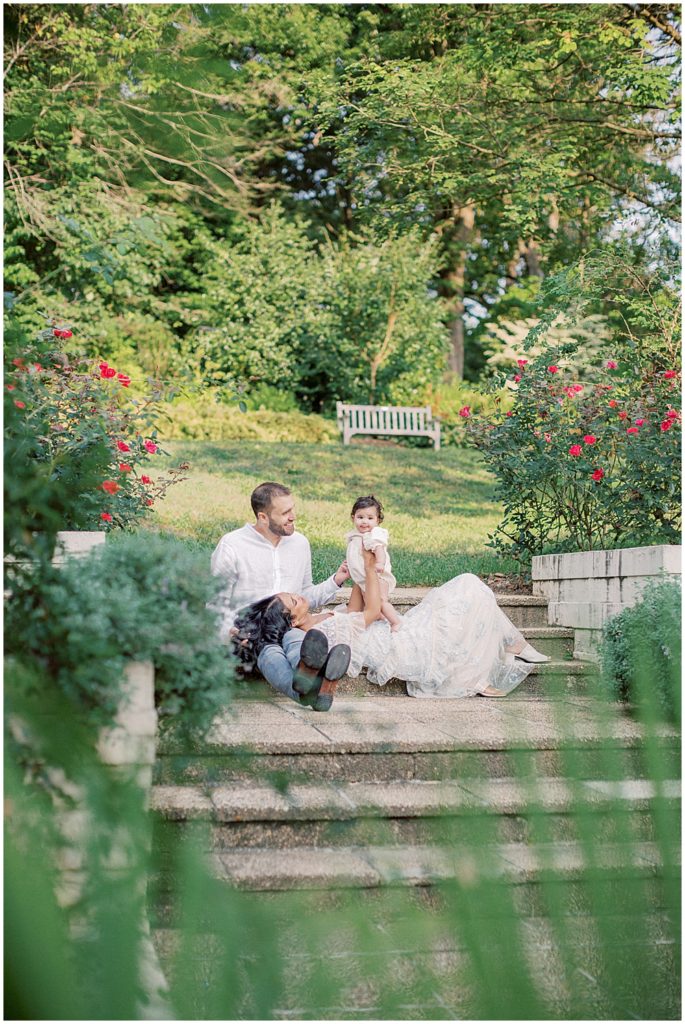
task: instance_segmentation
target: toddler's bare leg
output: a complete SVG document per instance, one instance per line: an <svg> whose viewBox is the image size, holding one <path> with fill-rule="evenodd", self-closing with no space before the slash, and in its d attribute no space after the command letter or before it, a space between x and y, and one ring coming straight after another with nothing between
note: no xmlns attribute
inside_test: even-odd
<svg viewBox="0 0 685 1024"><path fill-rule="evenodd" d="M402 624L401 618L388 599L388 584L384 581L379 581L379 585L381 593L381 617L385 618L390 623L392 632L399 630Z"/></svg>
<svg viewBox="0 0 685 1024"><path fill-rule="evenodd" d="M353 584L353 585L351 594L347 606L348 612L359 612L364 610L365 605L364 596L362 591L358 584Z"/></svg>

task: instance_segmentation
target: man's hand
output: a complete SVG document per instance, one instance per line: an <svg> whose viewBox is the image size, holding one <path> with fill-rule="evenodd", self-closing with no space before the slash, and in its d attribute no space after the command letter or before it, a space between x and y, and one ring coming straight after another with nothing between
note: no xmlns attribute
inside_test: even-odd
<svg viewBox="0 0 685 1024"><path fill-rule="evenodd" d="M350 574L346 560L344 560L334 575L334 581L339 588L343 583L350 578Z"/></svg>

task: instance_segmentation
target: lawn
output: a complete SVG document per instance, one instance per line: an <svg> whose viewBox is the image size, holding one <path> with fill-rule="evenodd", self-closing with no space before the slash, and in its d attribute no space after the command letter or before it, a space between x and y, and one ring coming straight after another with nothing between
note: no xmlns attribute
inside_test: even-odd
<svg viewBox="0 0 685 1024"><path fill-rule="evenodd" d="M314 578L318 581L335 570L344 556L346 531L350 528L350 511L355 498L373 492L385 506L385 526L389 529L393 569L400 585L437 585L466 570L485 577L493 572L517 572L516 563L505 561L485 545L500 519L500 509L492 500L494 481L475 451L451 448L442 450L359 443L349 446L255 442L175 442L166 443L170 456L159 463L165 469L185 459L191 464L188 480L172 488L157 509L157 523L163 530L194 539L211 550L222 534L253 520L248 498L254 486L266 480L276 480L290 486L296 498L297 528L309 538L312 549Z"/></svg>

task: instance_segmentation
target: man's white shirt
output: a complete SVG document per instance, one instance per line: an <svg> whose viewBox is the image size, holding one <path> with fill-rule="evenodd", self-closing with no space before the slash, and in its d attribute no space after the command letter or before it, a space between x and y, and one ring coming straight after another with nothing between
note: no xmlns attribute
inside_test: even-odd
<svg viewBox="0 0 685 1024"><path fill-rule="evenodd" d="M226 582L220 595L218 605L222 618L220 634L223 641L227 643L229 632L238 610L255 601L279 592L289 592L305 596L313 608L321 607L329 601L339 589L333 577L317 585L312 583L311 552L308 540L298 532L281 537L278 544L274 545L266 539L250 524L226 534L220 540L211 557L211 570L213 575L220 577Z"/></svg>

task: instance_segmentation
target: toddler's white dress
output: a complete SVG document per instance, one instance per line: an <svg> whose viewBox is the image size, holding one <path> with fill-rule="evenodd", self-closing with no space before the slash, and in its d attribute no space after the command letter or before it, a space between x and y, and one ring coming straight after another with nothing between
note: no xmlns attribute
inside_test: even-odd
<svg viewBox="0 0 685 1024"><path fill-rule="evenodd" d="M396 587L396 579L392 573L391 563L388 548L389 535L387 529L380 527L375 527L364 535L356 530L351 531L346 534L347 547L346 558L351 577L356 584L365 592L365 571L362 553L362 546L374 551L380 546L384 548L385 556L385 562L383 570L377 573L379 579L388 583L388 597Z"/></svg>
<svg viewBox="0 0 685 1024"><path fill-rule="evenodd" d="M408 694L415 697L454 698L472 696L489 685L508 693L521 683L534 666L514 659L506 650L523 640L520 633L498 606L493 592L475 574L461 574L429 593L422 601L403 615L401 631L392 632L388 622L381 619L365 628L363 613L349 613L343 607L316 625L328 636L329 644L348 643L352 652L348 673L355 676L366 666L369 682L382 685L392 678L406 680Z"/></svg>

